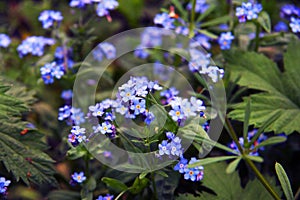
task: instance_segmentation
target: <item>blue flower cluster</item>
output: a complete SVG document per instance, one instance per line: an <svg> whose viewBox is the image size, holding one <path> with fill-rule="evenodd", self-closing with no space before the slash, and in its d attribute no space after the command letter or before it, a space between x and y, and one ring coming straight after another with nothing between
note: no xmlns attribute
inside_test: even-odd
<svg viewBox="0 0 300 200"><path fill-rule="evenodd" d="M54 61L55 62L47 63L42 67L40 69L41 75L43 80L45 84L52 84L54 82L54 78L59 79L65 74L65 71L62 65L56 65L58 64Z"/></svg>
<svg viewBox="0 0 300 200"><path fill-rule="evenodd" d="M148 57L149 55L149 53L143 48L151 48L159 46L162 44L162 32L155 28L146 28L141 34L141 41L139 46L137 46L134 52L134 55L139 58L144 59Z"/></svg>
<svg viewBox="0 0 300 200"><path fill-rule="evenodd" d="M161 156L166 155L171 157L178 156L178 157L182 156L183 152L183 149L181 144L181 140L180 138L175 136L174 133L170 132L167 132L166 135L168 139L169 140L163 140L158 146L159 150L158 152L159 156Z"/></svg>
<svg viewBox="0 0 300 200"><path fill-rule="evenodd" d="M66 120L66 121L68 125L72 125L75 124L77 126L85 122L85 118L84 114L81 110L80 108L75 108L68 105L66 105L64 106L59 108L58 119L60 121Z"/></svg>
<svg viewBox="0 0 300 200"><path fill-rule="evenodd" d="M196 49L190 49L190 52L191 60L189 63L189 67L190 71L195 72L197 72L201 74L206 75L211 78L213 82L216 82L223 78L224 72L224 70L219 68L216 66L209 66L211 62L210 61L210 54L205 54L202 52Z"/></svg>
<svg viewBox="0 0 300 200"><path fill-rule="evenodd" d="M246 2L248 3L243 2L241 6L236 8L236 15L241 23L246 22L248 20L256 19L258 18L258 14L262 11L262 5L258 3Z"/></svg>
<svg viewBox="0 0 300 200"><path fill-rule="evenodd" d="M224 50L230 49L232 40L234 39L234 37L231 32L227 32L225 33L221 33L220 38L219 36L218 42L220 46L221 49Z"/></svg>
<svg viewBox="0 0 300 200"><path fill-rule="evenodd" d="M73 64L73 60L70 58L71 50L67 51L64 51L63 47L57 47L55 53L55 60L50 63L46 63L40 70L41 74L41 76L45 84L50 84L54 83L54 78L59 79L61 79L64 74L66 73L66 69L68 68L72 68Z"/></svg>
<svg viewBox="0 0 300 200"><path fill-rule="evenodd" d="M209 7L209 4L207 4L206 0L196 0L195 11L197 13L201 13L201 14L205 12ZM192 3L190 3L187 5L187 9L190 10L192 9Z"/></svg>
<svg viewBox="0 0 300 200"><path fill-rule="evenodd" d="M101 62L103 60L103 56L104 56L108 59L114 59L116 56L116 49L112 44L105 42L98 44L96 48L94 49L92 53L95 60Z"/></svg>
<svg viewBox="0 0 300 200"><path fill-rule="evenodd" d="M84 8L87 5L94 3L96 3L96 11L97 15L101 17L106 16L109 22L110 20L111 22L110 13L108 13L112 10L116 9L119 5L118 1L116 0L71 0L70 4L68 4L72 7Z"/></svg>
<svg viewBox="0 0 300 200"><path fill-rule="evenodd" d="M63 17L61 13L62 12L51 10L45 10L41 12L39 17L38 20L42 22L43 28L46 29L50 28L55 23L59 24L63 19Z"/></svg>
<svg viewBox="0 0 300 200"><path fill-rule="evenodd" d="M154 115L146 109L146 103L145 99L148 94L162 89L162 87L156 82L150 81L145 77L130 77L130 80L118 88L116 113L117 112L127 118L135 119L138 115L145 118L145 123L149 125L154 118Z"/></svg>
<svg viewBox="0 0 300 200"><path fill-rule="evenodd" d="M79 184L83 183L86 179L86 175L85 177L84 172L74 172L71 176L72 179L71 182L79 183Z"/></svg>
<svg viewBox="0 0 300 200"><path fill-rule="evenodd" d="M161 13L156 15L154 19L154 23L164 28L174 30L177 34L181 34L186 36L190 33L188 28L189 26L188 22L186 22L176 14L175 15L174 9L172 6L169 13ZM209 42L210 38L202 34L195 30L195 35L191 40L191 45L190 43L191 48L195 47L200 45L207 49L211 49L211 45ZM203 12L202 11L207 9L209 5L204 2L206 1L200 0L196 5L196 11L199 5L199 12Z"/></svg>
<svg viewBox="0 0 300 200"><path fill-rule="evenodd" d="M191 97L190 100L181 98L182 97L174 97L170 102L169 104L171 105L171 109L169 112L169 114L175 122L176 122L180 125L183 125L184 121L188 118L190 117L194 117L198 115L200 116L200 112L202 112L206 109L201 100L194 98L196 97Z"/></svg>
<svg viewBox="0 0 300 200"><path fill-rule="evenodd" d="M250 148L250 150L254 150L250 152L249 155L257 156L259 155L258 150L264 150L264 147L261 147L257 149L255 149L255 147L268 138L263 134L262 133L259 137ZM254 136L257 132L257 130L255 129L251 131L248 134L247 140L250 141ZM229 144L229 147L234 150L238 152L239 152L237 145L236 146L235 142L233 142ZM243 146L244 146L244 138L240 137L239 140L240 145Z"/></svg>
<svg viewBox="0 0 300 200"><path fill-rule="evenodd" d="M76 146L82 142L85 142L87 139L85 133L86 133L86 129L84 128L79 127L81 126L73 126L71 132L72 133L68 135L68 141L74 146Z"/></svg>
<svg viewBox="0 0 300 200"><path fill-rule="evenodd" d="M299 33L300 31L300 8L299 8L295 6L290 4L285 4L287 5L282 6L280 12L280 17L289 21L289 26L294 33Z"/></svg>
<svg viewBox="0 0 300 200"><path fill-rule="evenodd" d="M47 45L53 45L55 42L56 41L50 38L46 38L41 36L31 36L29 37L28 37L24 40L22 42L17 48L18 53L21 58L24 56L25 56L30 53L33 55L38 56L42 56L44 53L44 47Z"/></svg>
<svg viewBox="0 0 300 200"><path fill-rule="evenodd" d="M7 187L10 185L11 181L10 180L6 180L5 177L0 177L0 193L1 195L5 195L7 191Z"/></svg>
<svg viewBox="0 0 300 200"><path fill-rule="evenodd" d="M102 195L98 196L99 197L95 200L113 200L114 196L109 194L105 195L107 196L100 196Z"/></svg>
<svg viewBox="0 0 300 200"><path fill-rule="evenodd" d="M0 47L6 48L10 45L11 41L11 40L8 35L4 34L0 34Z"/></svg>
<svg viewBox="0 0 300 200"><path fill-rule="evenodd" d="M203 166L199 166L191 168L186 167L188 166L186 165L191 164L200 161L195 158L193 156L189 162L188 161L188 160L183 157L181 157L179 162L175 165L174 169L175 171L179 171L179 173L184 174L184 178L185 180L198 181L202 180L204 175L204 170Z"/></svg>

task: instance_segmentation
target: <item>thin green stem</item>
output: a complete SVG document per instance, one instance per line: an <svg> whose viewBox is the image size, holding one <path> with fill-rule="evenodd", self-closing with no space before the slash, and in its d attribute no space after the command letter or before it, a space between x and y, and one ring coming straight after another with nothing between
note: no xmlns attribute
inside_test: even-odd
<svg viewBox="0 0 300 200"><path fill-rule="evenodd" d="M278 195L273 189L268 182L263 176L252 161L248 158L243 150L243 149L238 140L237 135L230 122L228 118L226 116L225 121L225 126L228 131L228 132L233 140L236 144L243 158L249 166L254 172L256 176L264 186L267 190L276 200L280 200L280 198Z"/></svg>
<svg viewBox="0 0 300 200"><path fill-rule="evenodd" d="M151 172L152 183L153 185L154 198L157 199L158 199L157 194L157 192L155 180L154 172Z"/></svg>
<svg viewBox="0 0 300 200"><path fill-rule="evenodd" d="M117 200L126 192L128 191L126 190L123 191L114 199Z"/></svg>
<svg viewBox="0 0 300 200"><path fill-rule="evenodd" d="M255 24L256 24L256 28L255 39L255 49L253 49L257 52L259 48L259 44L260 40L259 36L260 32L260 25L257 21Z"/></svg>
<svg viewBox="0 0 300 200"><path fill-rule="evenodd" d="M88 178L90 176L89 165L89 154L86 154L84 158L85 162L85 174Z"/></svg>
<svg viewBox="0 0 300 200"><path fill-rule="evenodd" d="M196 0L193 0L192 4L191 19L189 29L189 37L192 38L193 38L194 34L195 22L195 14Z"/></svg>
<svg viewBox="0 0 300 200"><path fill-rule="evenodd" d="M274 199L279 200L280 200L280 197L278 195L273 189L268 182L260 172L252 161L248 158L244 156L243 157L243 158L250 167L254 172L256 176L268 191L272 196Z"/></svg>

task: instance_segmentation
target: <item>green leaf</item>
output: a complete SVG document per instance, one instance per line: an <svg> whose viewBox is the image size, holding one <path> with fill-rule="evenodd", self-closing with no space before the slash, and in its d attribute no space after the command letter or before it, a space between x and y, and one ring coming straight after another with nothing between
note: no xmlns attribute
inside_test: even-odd
<svg viewBox="0 0 300 200"><path fill-rule="evenodd" d="M104 176L101 180L109 187L116 191L117 192L121 192L128 189L128 187L122 182L116 179L105 177Z"/></svg>
<svg viewBox="0 0 300 200"><path fill-rule="evenodd" d="M261 54L250 52L246 53L234 51L224 53L225 58L228 63L227 69L229 69L231 74L232 80L234 80L238 77L240 77L238 84L253 89L260 90L262 92L251 95L251 114L249 124L258 127L263 126L269 119L274 117L274 119L265 129L266 132L273 131L276 133L282 133L289 134L295 131L300 132L300 104L300 93L298 92L300 87L300 72L297 67L300 62L300 41L294 41L289 44L287 51L284 56L284 72L281 72L274 62ZM233 110L228 115L233 119L243 121L247 98L244 98L244 102L232 106Z"/></svg>
<svg viewBox="0 0 300 200"><path fill-rule="evenodd" d="M257 20L258 22L264 30L268 33L272 32L271 31L271 22L270 17L268 13L264 11L262 11L259 15Z"/></svg>
<svg viewBox="0 0 300 200"><path fill-rule="evenodd" d="M257 149L263 146L272 145L284 142L288 139L287 138L283 136L273 136L275 137L271 137L264 141L259 144L260 145L255 146L256 150Z"/></svg>
<svg viewBox="0 0 300 200"><path fill-rule="evenodd" d="M196 23L199 23L201 21L216 9L217 6L212 4L211 4L207 10L203 13L200 15L199 16L196 21Z"/></svg>
<svg viewBox="0 0 300 200"><path fill-rule="evenodd" d="M231 164L230 162L226 169L226 173L230 174L234 172L236 169L241 159L241 157L236 158L233 162L232 160Z"/></svg>
<svg viewBox="0 0 300 200"><path fill-rule="evenodd" d="M187 20L188 18L188 14L187 12L182 5L182 3L178 0L171 0L171 1L178 10L179 10L180 14L184 20Z"/></svg>
<svg viewBox="0 0 300 200"><path fill-rule="evenodd" d="M80 194L77 192L70 191L64 190L53 190L55 191L51 191L48 195L48 199L51 200L80 200L81 198Z"/></svg>
<svg viewBox="0 0 300 200"><path fill-rule="evenodd" d="M165 177L161 175L156 174L155 177L155 182L157 191L157 195L158 199L174 199L174 194L175 190L178 186L178 185L181 175L177 172L173 170L169 170L165 169L164 171L168 176L169 177Z"/></svg>
<svg viewBox="0 0 300 200"><path fill-rule="evenodd" d="M132 194L136 194L140 193L143 189L147 187L149 183L149 179L145 178L139 179L141 178L137 177L134 182L133 184L129 189L129 190Z"/></svg>
<svg viewBox="0 0 300 200"><path fill-rule="evenodd" d="M259 156L253 156L247 155L245 156L251 160L253 160L253 161L262 163L263 162L263 158Z"/></svg>
<svg viewBox="0 0 300 200"><path fill-rule="evenodd" d="M282 166L278 163L276 161L275 168L276 172L282 188L283 190L287 200L291 200L295 199L293 197L293 193L291 187L290 182L286 173Z"/></svg>
<svg viewBox="0 0 300 200"><path fill-rule="evenodd" d="M224 16L217 18L211 20L207 22L205 22L201 24L200 25L201 28L212 26L218 25L224 23L228 22L231 18L231 17L227 15L225 16Z"/></svg>
<svg viewBox="0 0 300 200"><path fill-rule="evenodd" d="M212 39L216 39L219 37L216 35L215 34L203 29L200 29L198 30L197 31L202 34L207 36L208 37Z"/></svg>
<svg viewBox="0 0 300 200"><path fill-rule="evenodd" d="M28 123L21 120L23 112L29 112L29 105L34 101L33 92L26 92L26 88L16 83L12 87L4 86L9 82L0 76L0 88L2 88L0 95L0 159L7 171L13 174L17 181L22 180L28 185L32 183L39 185L45 183L53 186L57 184L56 180L53 176L55 172L53 166L53 160L41 150L45 150L46 144L40 140L44 136L35 129L31 129L27 127Z"/></svg>
<svg viewBox="0 0 300 200"><path fill-rule="evenodd" d="M189 164L188 167L191 168L195 167L200 166L206 165L218 162L231 159L235 159L237 157L235 156L220 156L216 157L212 157L201 159L199 159L201 160L192 164Z"/></svg>
<svg viewBox="0 0 300 200"><path fill-rule="evenodd" d="M255 179L248 182L244 189L241 185L239 175L237 171L228 175L225 171L228 165L225 163L214 163L216 164L207 165L204 169L205 173L205 177L202 181L202 186L206 187L212 190L216 195L209 193L204 192L199 194L198 193L199 197L195 197L192 195L181 195L175 200L191 199L191 200L195 199L200 200L213 200L236 199L273 199L269 193L264 187L258 179ZM267 178L269 182L279 195L281 193L280 188L276 187L276 183L275 179Z"/></svg>

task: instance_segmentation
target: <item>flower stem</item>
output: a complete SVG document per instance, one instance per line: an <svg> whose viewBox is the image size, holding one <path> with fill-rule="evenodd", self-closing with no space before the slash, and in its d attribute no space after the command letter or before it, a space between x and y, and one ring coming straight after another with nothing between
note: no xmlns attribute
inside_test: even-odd
<svg viewBox="0 0 300 200"><path fill-rule="evenodd" d="M243 158L250 167L254 172L256 176L268 191L272 196L274 199L279 200L280 200L280 197L278 195L273 189L268 182L260 172L252 161L248 158L244 156L243 157Z"/></svg>
<svg viewBox="0 0 300 200"><path fill-rule="evenodd" d="M259 37L260 31L260 25L257 21L255 24L256 24L256 28L255 39L255 49L253 49L257 52L258 52L260 39Z"/></svg>
<svg viewBox="0 0 300 200"><path fill-rule="evenodd" d="M155 180L154 172L151 172L152 183L153 185L154 199L158 199L157 194L157 192Z"/></svg>
<svg viewBox="0 0 300 200"><path fill-rule="evenodd" d="M189 38L193 38L194 36L195 20L195 14L196 0L193 0L192 5L191 15L191 19L189 29Z"/></svg>
<svg viewBox="0 0 300 200"><path fill-rule="evenodd" d="M238 140L237 135L234 129L233 128L231 123L227 117L226 116L225 122L225 126L230 136L236 144L243 158L249 166L254 172L256 176L264 186L268 192L272 195L274 199L279 200L280 200L280 198L277 193L276 193L268 182L260 172L255 165L246 155L241 145Z"/></svg>

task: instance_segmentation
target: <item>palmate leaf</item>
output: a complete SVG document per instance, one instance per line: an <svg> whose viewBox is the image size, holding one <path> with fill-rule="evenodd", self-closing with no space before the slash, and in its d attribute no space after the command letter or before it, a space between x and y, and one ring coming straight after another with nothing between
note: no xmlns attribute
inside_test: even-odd
<svg viewBox="0 0 300 200"><path fill-rule="evenodd" d="M212 190L216 195L204 192L199 194L201 196L197 197L190 194L188 195L180 195L176 200L190 199L193 200L201 200L232 199L272 199L272 197L260 182L256 179L248 182L245 188L241 187L240 180L238 172L230 173L232 174L227 174L225 171L227 164L223 163L215 163L210 165L205 166L204 170L205 176L202 182L204 186ZM270 183L277 193L277 194L281 195L280 187L275 186L275 179L269 179Z"/></svg>
<svg viewBox="0 0 300 200"><path fill-rule="evenodd" d="M231 73L232 81L240 77L238 84L253 89L263 91L260 93L254 94L249 97L245 97L243 102L232 106L233 110L229 113L229 117L233 119L243 121L245 114L246 103L250 97L251 99L251 115L249 124L259 128L271 118L275 120L266 127L265 131L273 131L276 133L282 133L289 134L295 131L300 132L300 94L299 90L300 86L300 70L299 66L300 60L300 41L293 41L289 46L286 53L284 55L284 70L282 73L275 63L263 55L253 52L243 53L234 51L225 53L225 57L228 63L227 68Z"/></svg>
<svg viewBox="0 0 300 200"><path fill-rule="evenodd" d="M47 154L42 152L46 147L46 144L41 141L42 134L35 129L27 128L28 122L21 121L21 114L24 112L29 111L28 105L33 101L32 93L26 93L25 87L13 86L7 86L7 82L4 83L3 78L0 77L0 157L1 161L7 170L12 173L18 182L21 178L27 185L31 182L35 184L40 184L45 183L55 185L56 181L54 177L53 161ZM21 134L26 128L27 130Z"/></svg>

